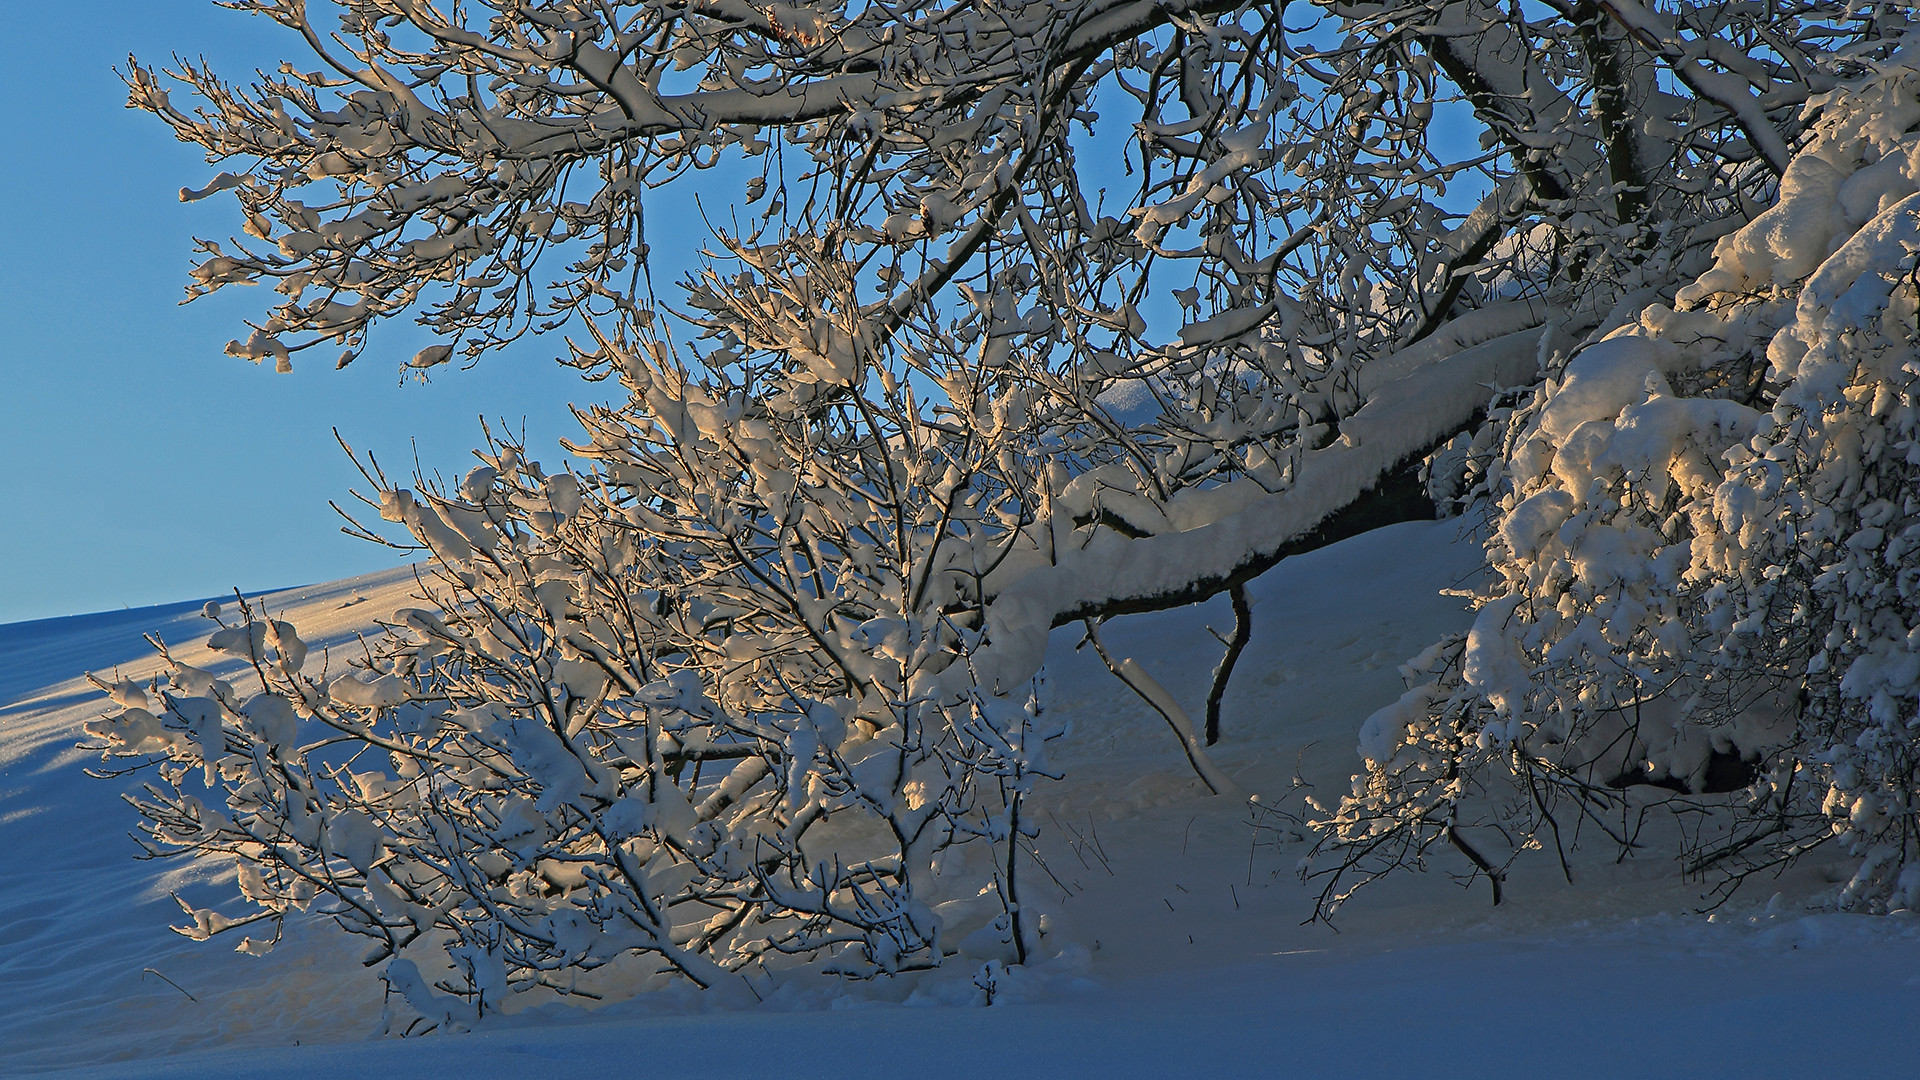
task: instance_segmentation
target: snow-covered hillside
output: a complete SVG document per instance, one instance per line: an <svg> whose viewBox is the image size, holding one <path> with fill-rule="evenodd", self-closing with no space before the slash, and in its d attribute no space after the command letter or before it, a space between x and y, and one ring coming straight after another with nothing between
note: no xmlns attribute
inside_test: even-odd
<svg viewBox="0 0 1920 1080"><path fill-rule="evenodd" d="M1610 845L1573 854L1576 891L1549 858L1524 863L1496 910L1482 881L1460 889L1446 875L1466 867L1446 854L1425 874L1382 882L1343 908L1336 928L1304 924L1317 890L1294 876L1303 847L1251 822L1249 806L1203 795L1166 726L1062 629L1050 646L1049 707L1073 726L1055 761L1067 778L1040 791L1047 959L996 981L991 1010L967 967L858 984L801 974L749 994L664 991L590 1012L504 1015L472 1034L377 1040L384 988L352 942L323 923L298 927L260 959L167 932L180 913L171 892L204 905L219 896L206 868L134 860L133 812L115 797L137 780L89 780L81 770L98 760L72 748L102 703L79 673L141 677L155 669L141 631L203 656L199 602L0 627L0 1052L0 1075L72 1069L71 1075L161 1077L323 1076L431 1071L484 1078L560 1069L729 1077L1266 1075L1597 1076L1655 1067L1706 1076L1900 1075L1920 1059L1920 919L1808 913L1805 901L1827 886L1820 865L1754 884L1709 916L1658 838L1634 861L1614 865ZM1284 563L1252 587L1256 632L1233 681L1216 758L1239 784L1277 804L1298 775L1326 797L1346 786L1361 720L1400 693L1399 663L1471 618L1454 596L1481 561L1478 541L1447 522L1393 526ZM261 597L266 609L299 625L318 666L406 600L413 578L402 570ZM1116 620L1103 635L1110 652L1134 657L1195 711L1220 647L1206 629L1232 618L1220 607Z"/></svg>

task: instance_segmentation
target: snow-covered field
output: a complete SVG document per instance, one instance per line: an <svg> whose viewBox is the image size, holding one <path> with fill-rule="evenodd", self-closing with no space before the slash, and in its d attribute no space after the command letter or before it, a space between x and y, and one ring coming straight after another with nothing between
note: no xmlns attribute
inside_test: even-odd
<svg viewBox="0 0 1920 1080"><path fill-rule="evenodd" d="M1574 852L1574 887L1548 858L1523 862L1496 910L1482 881L1462 889L1447 877L1456 860L1371 888L1342 910L1336 929L1306 924L1316 891L1293 875L1302 850L1251 828L1247 807L1203 796L1165 725L1060 630L1049 653L1050 707L1074 720L1067 746L1053 756L1068 778L1043 794L1048 959L1003 981L989 1010L962 971L857 984L802 976L755 999L667 992L572 1015L506 1016L471 1034L376 1040L384 986L355 960L359 947L323 923L296 928L268 957L252 958L168 932L180 910L169 894L207 889L206 869L134 860L133 814L115 795L137 781L86 778L93 756L72 749L102 700L78 677L83 670L143 677L154 669L142 631L194 651L208 628L197 602L0 627L0 1076L281 1077L427 1073L489 1078L567 1069L688 1076L1608 1076L1657 1070L1694 1076L1920 1076L1920 918L1810 913L1806 902L1828 886L1819 865L1749 887L1711 915L1697 914L1704 885L1684 883L1658 847L1617 866L1608 851ZM1478 545L1449 522L1394 526L1285 563L1253 585L1255 636L1235 675L1216 758L1245 788L1278 797L1297 773L1329 797L1347 782L1359 722L1399 694L1398 663L1469 620L1457 589L1480 562ZM1117 620L1104 635L1110 650L1136 658L1196 712L1219 647L1204 627L1231 622L1223 603L1200 611ZM414 584L404 569L264 597L313 643L313 664L402 603Z"/></svg>

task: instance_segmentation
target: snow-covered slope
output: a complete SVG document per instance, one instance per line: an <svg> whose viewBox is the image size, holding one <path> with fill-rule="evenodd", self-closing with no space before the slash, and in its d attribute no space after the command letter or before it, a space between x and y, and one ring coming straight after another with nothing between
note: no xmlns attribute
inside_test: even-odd
<svg viewBox="0 0 1920 1080"><path fill-rule="evenodd" d="M99 708L80 671L142 675L152 669L142 630L194 651L207 628L196 603L0 627L0 1046L0 1075L73 1068L73 1075L139 1077L326 1076L424 1071L506 1077L559 1068L711 1076L1065 1076L1244 1075L1597 1076L1653 1066L1706 1076L1897 1075L1920 1059L1920 919L1806 914L1799 901L1822 885L1819 866L1742 894L1710 917L1660 850L1620 866L1575 852L1576 889L1544 858L1521 871L1495 910L1483 885L1458 889L1441 871L1382 883L1343 909L1338 930L1304 924L1315 895L1292 872L1303 850L1251 825L1247 806L1202 796L1170 732L1063 629L1050 649L1050 707L1074 721L1068 745L1053 756L1068 778L1042 795L1046 880L1034 900L1048 915L1047 960L997 986L994 1008L980 1009L964 972L853 985L805 976L756 1002L667 992L573 1016L505 1016L477 1034L375 1041L383 986L354 960L359 948L323 924L303 927L259 960L167 932L179 910L168 893L211 895L204 870L132 859L132 812L114 796L136 780L89 780L73 743ZM1455 523L1397 525L1285 563L1254 585L1255 636L1234 678L1217 758L1242 786L1277 799L1297 774L1330 797L1354 769L1359 722L1400 692L1397 664L1469 617L1443 590L1468 585L1480 551ZM1196 713L1220 645L1205 630L1231 619L1224 607L1115 621L1102 635L1113 653L1135 657ZM402 603L413 582L405 569L264 597L314 644L313 664Z"/></svg>
<svg viewBox="0 0 1920 1080"><path fill-rule="evenodd" d="M155 1055L234 1040L284 1042L330 1031L362 1031L379 1016L379 983L369 985L334 934L303 934L302 947L254 962L217 944L204 948L166 929L181 913L170 892L192 888L208 869L133 858L140 851L127 834L136 817L117 795L137 786L137 779L94 781L82 771L98 758L74 749L82 723L100 714L100 698L81 673L143 678L159 668L141 634L151 632L186 655L198 654L212 624L200 617L200 602L0 626L0 884L0 1074L37 1067ZM401 569L331 584L267 595L264 604L312 619L315 655L351 644L377 612L389 612L412 587L412 571Z"/></svg>

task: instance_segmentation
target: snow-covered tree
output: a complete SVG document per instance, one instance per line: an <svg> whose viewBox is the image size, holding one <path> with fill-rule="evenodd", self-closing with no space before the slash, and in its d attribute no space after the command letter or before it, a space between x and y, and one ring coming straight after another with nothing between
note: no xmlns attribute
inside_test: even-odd
<svg viewBox="0 0 1920 1080"><path fill-rule="evenodd" d="M1830 844L1856 867L1833 901L1867 911L1920 904L1920 775L1914 733L1920 726L1920 523L1920 277L1920 55L1910 46L1888 58L1871 58L1804 107L1805 132L1768 210L1717 242L1710 270L1549 370L1550 377L1489 425L1479 458L1497 583L1468 634L1441 642L1406 669L1414 688L1366 722L1360 747L1368 768L1325 821L1332 860L1322 904L1335 907L1357 885L1446 839L1498 884L1504 861L1531 847L1565 847L1581 827L1632 849L1651 806L1683 811L1694 824L1685 857L1688 873L1720 872L1716 893Z"/></svg>
<svg viewBox="0 0 1920 1080"><path fill-rule="evenodd" d="M1462 498L1497 508L1493 558L1506 582L1471 635L1424 658L1446 673L1366 728L1369 769L1325 824L1344 872L1415 859L1441 836L1498 872L1461 834L1461 805L1496 772L1580 799L1637 769L1694 792L1768 746L1854 746L1860 708L1910 712L1893 646L1900 575L1899 545L1899 366L1805 388L1795 372L1903 348L1795 322L1771 347L1753 336L1819 299L1824 245L1892 196L1835 193L1903 139L1899 7L1810 3L1259 3L1212 0L950 0L906 5L632 0L437 5L426 0L234 0L299 36L300 60L236 85L197 65L127 69L132 99L229 169L183 199L231 191L251 237L206 242L188 294L268 282L281 296L231 353L280 366L331 342L343 366L374 345L381 321L410 313L442 340L406 361L421 371L563 327L567 365L625 388L625 403L581 411L580 472L547 471L499 439L455 489L368 472L381 513L428 553L419 598L347 672L311 670L296 629L248 608L213 643L254 665L245 690L176 660L166 686L111 686L121 711L94 726L108 753L160 765L139 804L157 849L233 855L258 921L321 901L423 1014L468 1021L522 988L621 994L662 968L707 986L759 964L806 962L860 977L942 962L1019 963L1044 942L1020 888L1031 785L1050 775L1039 676L1049 630L1233 594L1238 623L1200 725L1133 660L1101 655L1162 716L1213 791L1237 792L1205 752L1250 617L1240 586L1289 555ZM644 223L648 191L705 176L741 189L676 299L655 297ZM1902 828L1903 726L1875 719L1884 742L1804 765L1860 798L1858 838ZM1671 706L1694 727L1607 741L1627 715ZM459 998L435 995L409 956L445 946ZM1909 858L1904 833L1861 849L1882 877ZM1590 420L1670 434L1602 443ZM1791 853L1797 827L1730 843ZM1775 478L1743 511L1714 492ZM1776 756L1756 783L1807 785ZM195 935L242 924L203 910ZM1861 556L1840 571L1819 536ZM1818 653L1835 685L1799 674Z"/></svg>

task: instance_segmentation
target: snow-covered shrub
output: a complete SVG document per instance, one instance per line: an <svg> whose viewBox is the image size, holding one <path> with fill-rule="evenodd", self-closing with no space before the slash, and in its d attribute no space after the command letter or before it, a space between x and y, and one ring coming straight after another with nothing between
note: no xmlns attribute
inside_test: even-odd
<svg viewBox="0 0 1920 1080"><path fill-rule="evenodd" d="M978 641L978 563L993 523L1034 513L1017 441L1032 421L1015 395L952 414L957 440L918 420L904 389L822 419L799 404L771 408L695 383L651 340L601 345L632 393L628 407L581 414L590 437L573 450L593 471L546 473L517 446L496 443L454 491L397 488L378 475L380 511L430 552L417 607L398 611L351 669L315 675L292 627L249 609L212 639L213 648L254 661L255 689L242 691L175 660L157 706L140 687L114 687L123 711L90 727L110 755L164 758L159 778L138 801L155 849L235 856L243 895L274 921L317 902L341 925L376 942L369 958L422 1014L469 1022L535 985L565 994L626 995L664 969L710 987L734 971L804 962L855 978L935 966L957 950L985 963L1022 963L1040 938L1018 901L1016 851L1036 831L1020 807L1035 778L1048 775L1037 685L994 695L954 676ZM464 1002L435 995L419 973L417 944L445 950ZM193 934L204 936L242 923L197 910Z"/></svg>
<svg viewBox="0 0 1920 1080"><path fill-rule="evenodd" d="M1649 784L1686 809L1715 808L1689 847L1689 870L1726 869L1728 884L1826 845L1844 847L1858 868L1836 899L1845 906L1920 904L1920 761L1920 349L1915 314L1920 308L1920 76L1910 50L1806 104L1809 133L1781 180L1773 206L1717 243L1713 267L1675 296L1570 355L1524 406L1503 418L1504 442L1486 468L1491 492L1488 558L1499 579L1464 639L1446 641L1408 667L1412 690L1365 724L1360 747L1368 766L1323 824L1331 833L1329 873L1348 877L1328 898L1446 838L1498 881L1499 864L1524 848L1566 843L1577 825L1633 847ZM1486 829L1480 852L1460 832L1468 824Z"/></svg>

